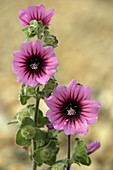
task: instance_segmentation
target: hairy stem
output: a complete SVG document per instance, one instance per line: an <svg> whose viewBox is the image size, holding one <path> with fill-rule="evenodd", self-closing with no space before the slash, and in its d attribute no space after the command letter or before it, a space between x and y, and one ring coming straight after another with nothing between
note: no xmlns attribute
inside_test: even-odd
<svg viewBox="0 0 113 170"><path fill-rule="evenodd" d="M70 140L71 136L69 134L68 136L68 146L67 155L67 159L70 160ZM67 170L70 170L70 165L68 165Z"/></svg>
<svg viewBox="0 0 113 170"><path fill-rule="evenodd" d="M38 125L38 117L39 103L40 100L37 96L36 101L35 113L34 118L34 126L37 127ZM37 164L33 159L33 166L32 170L37 170ZM36 149L36 141L33 140L33 154Z"/></svg>

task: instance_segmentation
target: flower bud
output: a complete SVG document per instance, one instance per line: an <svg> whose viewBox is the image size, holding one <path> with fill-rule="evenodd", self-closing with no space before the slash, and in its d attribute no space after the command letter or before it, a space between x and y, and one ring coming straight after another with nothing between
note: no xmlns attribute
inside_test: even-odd
<svg viewBox="0 0 113 170"><path fill-rule="evenodd" d="M48 124L46 124L46 125L49 130L53 130L54 128L52 124L50 123Z"/></svg>
<svg viewBox="0 0 113 170"><path fill-rule="evenodd" d="M95 141L97 142L93 142L88 145L87 148L88 155L93 153L94 152L98 149L99 149L101 145L100 142L101 141Z"/></svg>

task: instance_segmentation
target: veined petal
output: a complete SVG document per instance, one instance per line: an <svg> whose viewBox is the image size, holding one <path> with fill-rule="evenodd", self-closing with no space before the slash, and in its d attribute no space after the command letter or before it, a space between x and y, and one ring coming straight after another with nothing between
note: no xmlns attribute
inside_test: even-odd
<svg viewBox="0 0 113 170"><path fill-rule="evenodd" d="M98 112L97 111L93 113L94 112L84 112L86 111L83 112L82 110L81 115L84 116L88 123L89 124L95 124L97 122L98 116Z"/></svg>
<svg viewBox="0 0 113 170"><path fill-rule="evenodd" d="M80 118L73 120L68 120L65 125L64 128L64 130L65 134L70 135L70 134L74 135L79 134L87 134L88 132L88 126L86 120L83 118L78 119Z"/></svg>
<svg viewBox="0 0 113 170"><path fill-rule="evenodd" d="M91 108L98 108L98 110L101 106L100 103L95 100L85 100L80 102L82 106L82 109Z"/></svg>
<svg viewBox="0 0 113 170"><path fill-rule="evenodd" d="M21 44L20 51L21 49L21 53L25 54L28 58L30 55L30 58L33 54L33 50L32 52L33 49L32 46L32 42L30 42L32 41Z"/></svg>
<svg viewBox="0 0 113 170"><path fill-rule="evenodd" d="M46 12L46 10L44 6L45 5L40 5L38 6L30 6L26 9L28 10L20 10L20 14L19 18L22 25L25 26L30 24L30 21L35 20L40 21L45 25L49 26L50 24L51 19L54 14L54 9L50 10L51 11Z"/></svg>
<svg viewBox="0 0 113 170"><path fill-rule="evenodd" d="M20 10L19 12L20 16L19 17L20 21L23 26L29 25L29 23L26 10Z"/></svg>
<svg viewBox="0 0 113 170"><path fill-rule="evenodd" d="M65 120L63 116L60 115L60 113L57 113L57 114L50 110L48 110L46 114L46 115L49 119L52 123L53 121L53 124L52 124L54 128L58 130L62 130L64 125Z"/></svg>
<svg viewBox="0 0 113 170"><path fill-rule="evenodd" d="M79 92L77 97L77 101L80 101L90 99L92 93L92 89L86 86L80 85L76 85L79 86L80 90L79 88Z"/></svg>
<svg viewBox="0 0 113 170"><path fill-rule="evenodd" d="M51 24L49 24L52 17L55 13L54 9L53 9L49 11L43 21L45 24L45 25L49 26Z"/></svg>

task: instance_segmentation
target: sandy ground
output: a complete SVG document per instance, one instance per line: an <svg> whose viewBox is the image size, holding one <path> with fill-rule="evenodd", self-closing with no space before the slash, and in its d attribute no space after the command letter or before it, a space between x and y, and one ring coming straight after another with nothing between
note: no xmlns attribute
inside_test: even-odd
<svg viewBox="0 0 113 170"><path fill-rule="evenodd" d="M100 140L102 146L100 150L99 150L91 156L93 161L90 167L81 166L83 167L74 166L76 170L113 170L113 137L112 133L113 127L113 83L112 79L113 65L113 0L48 0L23 0L0 0L0 64L0 135L0 170L31 170L31 165L29 160L25 151L16 145L14 140L15 136L16 128L15 126L7 126L7 122L11 120L15 114L21 107L17 98L21 84L16 82L16 76L12 72L12 63L13 57L12 52L19 49L21 43L25 41L25 37L21 30L22 27L18 18L20 9L26 9L30 5L35 5L44 4L48 10L54 7L56 14L51 21L51 32L57 36L59 40L59 45L55 51L60 63L56 76L59 83L65 85L66 85L73 79L75 79L82 84L92 87L93 91L93 99L97 99L102 105L99 115L98 124L90 126L88 135L84 137L80 136L88 142L92 140ZM65 136L61 136L60 140L63 149L59 156L60 157L64 157L66 153L63 144L66 140ZM45 111L48 108L42 103L42 107Z"/></svg>

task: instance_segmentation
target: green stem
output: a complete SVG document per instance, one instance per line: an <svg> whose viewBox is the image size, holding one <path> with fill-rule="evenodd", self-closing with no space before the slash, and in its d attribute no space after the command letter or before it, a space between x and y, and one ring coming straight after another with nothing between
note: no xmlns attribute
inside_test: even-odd
<svg viewBox="0 0 113 170"><path fill-rule="evenodd" d="M34 122L34 127L37 127L38 125L38 117L39 103L40 100L37 96L36 99L36 105L35 109ZM32 170L36 170L37 168L37 164L33 159L33 166ZM33 140L33 154L36 149L36 141ZM39 89L38 88L38 90L39 90Z"/></svg>
<svg viewBox="0 0 113 170"><path fill-rule="evenodd" d="M70 160L70 140L71 136L69 134L68 137L68 148L67 159ZM70 165L68 165L67 170L70 170Z"/></svg>

